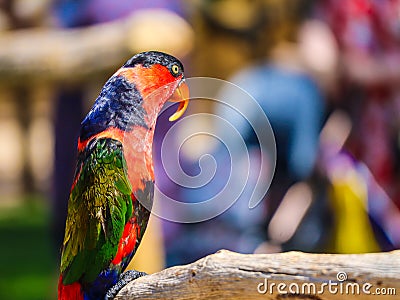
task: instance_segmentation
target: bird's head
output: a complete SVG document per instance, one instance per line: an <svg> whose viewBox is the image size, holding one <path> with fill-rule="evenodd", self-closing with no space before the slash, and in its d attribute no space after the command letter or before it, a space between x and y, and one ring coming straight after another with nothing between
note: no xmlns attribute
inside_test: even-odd
<svg viewBox="0 0 400 300"><path fill-rule="evenodd" d="M165 53L154 51L150 51L137 54L127 61L122 68L117 71L115 75L125 77L125 79L134 85L143 100L142 105L148 116L153 116L158 113L166 101L179 102L178 110L168 120L174 121L181 117L187 108L189 100L189 89L185 82L185 78L183 73L184 69L182 63L174 57Z"/></svg>
<svg viewBox="0 0 400 300"><path fill-rule="evenodd" d="M80 136L80 142L87 141L94 136L109 136L109 132L118 132L122 134L130 131L137 126L148 129L154 129L158 114L167 100L179 102L178 110L170 117L170 121L174 121L181 117L187 107L189 99L189 90L185 82L182 63L174 57L164 53L152 51L137 54L130 59L105 83L100 94L96 100L91 110L83 121Z"/></svg>

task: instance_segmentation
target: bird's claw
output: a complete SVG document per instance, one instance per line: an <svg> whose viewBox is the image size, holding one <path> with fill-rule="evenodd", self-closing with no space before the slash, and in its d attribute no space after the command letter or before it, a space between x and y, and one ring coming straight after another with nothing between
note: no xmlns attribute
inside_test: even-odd
<svg viewBox="0 0 400 300"><path fill-rule="evenodd" d="M140 277L147 275L145 272L141 272L134 270L128 270L120 275L118 282L112 287L108 290L105 296L104 300L113 300L120 290L130 282Z"/></svg>

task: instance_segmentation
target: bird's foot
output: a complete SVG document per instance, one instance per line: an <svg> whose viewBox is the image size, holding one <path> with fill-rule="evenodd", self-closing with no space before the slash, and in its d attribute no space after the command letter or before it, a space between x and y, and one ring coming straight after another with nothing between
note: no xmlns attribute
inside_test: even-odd
<svg viewBox="0 0 400 300"><path fill-rule="evenodd" d="M120 275L119 280L116 284L107 291L105 298L105 300L110 300L114 299L114 298L122 288L130 282L140 277L147 275L145 272L141 272L134 270L128 270Z"/></svg>

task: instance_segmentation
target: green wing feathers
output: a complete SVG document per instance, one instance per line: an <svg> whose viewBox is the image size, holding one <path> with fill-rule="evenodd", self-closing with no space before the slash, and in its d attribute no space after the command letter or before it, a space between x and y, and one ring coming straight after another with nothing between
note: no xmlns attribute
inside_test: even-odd
<svg viewBox="0 0 400 300"><path fill-rule="evenodd" d="M126 163L123 153L122 144L117 140L105 138L91 142L83 152L78 159L78 171L76 182L71 192L68 205L68 211L61 263L61 270L64 285L80 280L87 282L94 280L101 270L109 265L118 248L118 244L123 232L125 225L132 213L131 186L127 178Z"/></svg>

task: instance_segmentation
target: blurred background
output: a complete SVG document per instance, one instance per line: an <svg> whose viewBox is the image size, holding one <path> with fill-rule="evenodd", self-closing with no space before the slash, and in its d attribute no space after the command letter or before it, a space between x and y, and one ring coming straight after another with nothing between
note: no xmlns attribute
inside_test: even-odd
<svg viewBox="0 0 400 300"><path fill-rule="evenodd" d="M246 191L230 209L212 220L195 224L178 224L154 217L131 267L151 273L172 265L188 263L222 248L245 253L268 253L293 250L312 252L357 253L398 250L400 243L400 0L318 0L192 0L188 1L34 0L0 0L0 299L55 299L60 253L69 191L75 166L76 144L80 123L108 77L133 54L146 50L159 50L172 53L184 62L186 76L208 76L232 81L250 93L268 116L275 135L277 147L277 163L271 188L262 203L250 211ZM162 192L184 202L200 202L217 193L229 175L229 152L221 143L209 141L210 136L198 136L180 150L182 169L191 176L199 173L199 156L211 153L221 167L213 181L198 189L185 189L171 181L162 167L160 144L169 127L168 113L160 116L156 130L154 154L157 181ZM239 122L237 127L246 145L251 163L258 171L262 156L257 138L247 122ZM212 113L236 122L235 113L206 100L192 102L187 114ZM213 123L193 122L189 125L205 132ZM237 180L247 174L235 174L230 180ZM250 171L249 180L254 186L254 174ZM241 101L231 94L232 101Z"/></svg>

